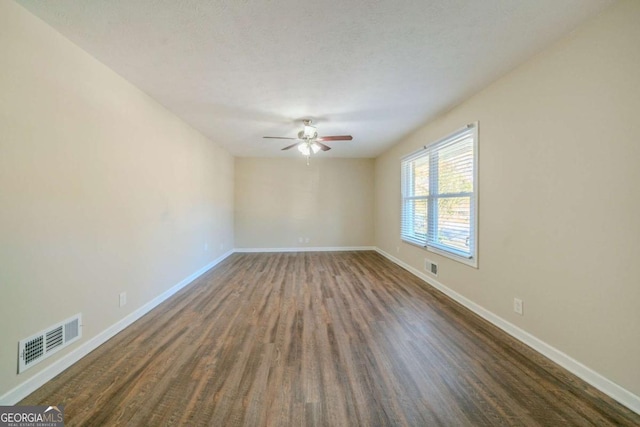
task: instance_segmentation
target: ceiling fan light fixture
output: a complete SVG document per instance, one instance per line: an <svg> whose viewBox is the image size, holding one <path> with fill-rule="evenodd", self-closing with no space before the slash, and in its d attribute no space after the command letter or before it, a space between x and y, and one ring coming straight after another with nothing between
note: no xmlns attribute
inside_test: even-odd
<svg viewBox="0 0 640 427"><path fill-rule="evenodd" d="M302 143L298 145L298 149L300 153L306 156L310 156L312 153L314 154L320 151L321 147L317 144L316 143L306 142L307 143Z"/></svg>

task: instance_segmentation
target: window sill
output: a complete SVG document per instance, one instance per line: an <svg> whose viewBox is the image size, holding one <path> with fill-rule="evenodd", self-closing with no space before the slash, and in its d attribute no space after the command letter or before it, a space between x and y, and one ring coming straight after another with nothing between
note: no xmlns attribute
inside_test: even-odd
<svg viewBox="0 0 640 427"><path fill-rule="evenodd" d="M465 257L443 250L430 246L423 248L430 252L438 254L445 257L464 264L477 269L478 268L477 257L473 257L469 258Z"/></svg>
<svg viewBox="0 0 640 427"><path fill-rule="evenodd" d="M473 268L478 269L477 257L468 258L443 250L437 248L432 246L428 246L426 247L407 240L402 240L402 242L415 247L434 253L469 266Z"/></svg>

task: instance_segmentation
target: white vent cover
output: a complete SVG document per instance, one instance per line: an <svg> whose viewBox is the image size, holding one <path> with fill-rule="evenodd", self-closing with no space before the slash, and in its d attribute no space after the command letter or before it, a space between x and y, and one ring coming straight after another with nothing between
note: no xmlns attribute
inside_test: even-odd
<svg viewBox="0 0 640 427"><path fill-rule="evenodd" d="M81 312L71 318L52 326L19 342L18 365L18 373L22 372L75 341L81 338Z"/></svg>
<svg viewBox="0 0 640 427"><path fill-rule="evenodd" d="M438 265L434 262L430 260L425 258L425 269L430 273L435 276L438 276Z"/></svg>

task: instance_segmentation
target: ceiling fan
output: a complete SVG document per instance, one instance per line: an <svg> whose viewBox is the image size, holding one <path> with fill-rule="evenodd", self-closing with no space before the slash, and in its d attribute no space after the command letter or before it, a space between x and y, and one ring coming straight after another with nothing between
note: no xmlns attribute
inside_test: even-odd
<svg viewBox="0 0 640 427"><path fill-rule="evenodd" d="M320 151L327 151L332 148L322 142L341 141L348 141L354 138L350 135L330 136L318 137L317 128L311 125L312 121L313 120L307 119L303 121L304 126L303 130L299 131L297 138L287 137L279 137L265 136L262 138L274 139L300 140L300 141L285 147L281 150L288 150L296 146L301 153L307 157Z"/></svg>

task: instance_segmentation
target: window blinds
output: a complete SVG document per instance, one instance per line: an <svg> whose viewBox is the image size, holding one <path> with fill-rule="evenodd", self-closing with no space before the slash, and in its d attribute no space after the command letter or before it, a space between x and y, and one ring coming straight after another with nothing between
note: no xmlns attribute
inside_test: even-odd
<svg viewBox="0 0 640 427"><path fill-rule="evenodd" d="M438 251L469 259L475 257L476 239L476 170L477 130L475 125L471 125L402 159L401 166L402 190L401 237L404 241Z"/></svg>

